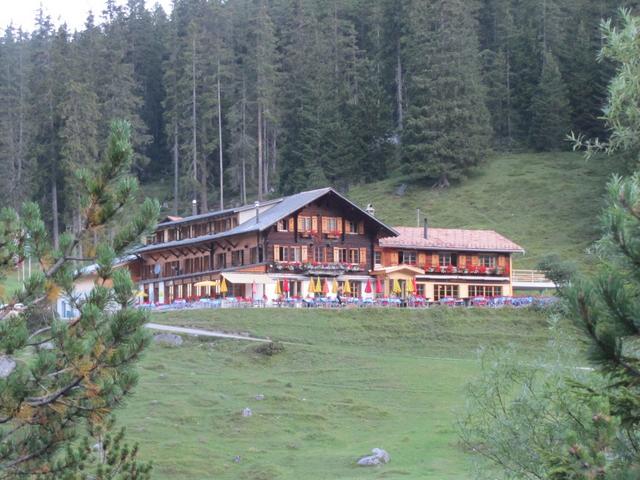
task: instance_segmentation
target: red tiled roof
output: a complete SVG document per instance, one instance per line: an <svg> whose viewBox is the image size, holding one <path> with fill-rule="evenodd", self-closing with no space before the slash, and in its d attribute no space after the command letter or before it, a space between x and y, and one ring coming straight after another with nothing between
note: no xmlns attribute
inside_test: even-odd
<svg viewBox="0 0 640 480"><path fill-rule="evenodd" d="M423 236L423 227L393 227L400 235L396 237L380 238L380 246L385 247L420 248L455 250L487 251L496 252L518 252L523 253L524 249L505 237L492 230L474 230L433 228L429 227L427 240Z"/></svg>

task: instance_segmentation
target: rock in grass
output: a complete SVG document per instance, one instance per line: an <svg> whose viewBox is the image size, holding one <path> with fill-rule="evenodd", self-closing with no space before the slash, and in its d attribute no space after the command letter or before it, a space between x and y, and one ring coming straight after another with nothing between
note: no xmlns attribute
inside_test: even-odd
<svg viewBox="0 0 640 480"><path fill-rule="evenodd" d="M260 401L261 401L265 399L265 395L263 394L259 394L255 396L255 400Z"/></svg>
<svg viewBox="0 0 640 480"><path fill-rule="evenodd" d="M183 344L183 340L181 336L171 333L162 333L154 335L154 342L160 344L170 346L180 346Z"/></svg>
<svg viewBox="0 0 640 480"><path fill-rule="evenodd" d="M252 416L253 413L251 409L247 407L242 410L242 416L244 417L248 417Z"/></svg>
<svg viewBox="0 0 640 480"><path fill-rule="evenodd" d="M6 378L14 371L16 367L16 363L11 357L5 356L0 356L0 378Z"/></svg>
<svg viewBox="0 0 640 480"><path fill-rule="evenodd" d="M390 461L390 455L385 450L378 448L372 448L372 455L365 456L360 458L356 463L360 466L375 466L385 464Z"/></svg>

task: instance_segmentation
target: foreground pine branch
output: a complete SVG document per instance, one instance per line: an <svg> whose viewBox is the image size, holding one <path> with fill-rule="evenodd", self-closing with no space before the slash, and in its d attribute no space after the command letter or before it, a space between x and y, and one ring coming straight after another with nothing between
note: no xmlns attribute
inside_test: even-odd
<svg viewBox="0 0 640 480"><path fill-rule="evenodd" d="M38 261L41 269L33 273L9 304L0 310L0 361L6 367L0 379L0 479L24 477L67 479L148 479L150 467L137 461L138 447L126 445L123 430L113 432L112 410L123 402L138 381L134 365L150 340L144 331L145 313L133 308L132 292L135 287L127 271L112 268L116 259L122 255L146 233L153 229L159 208L156 202L147 200L139 207L135 206L138 184L129 174L132 155L129 123L113 122L105 159L93 169L78 171L79 197L83 210L80 232L61 234L58 249L52 246L36 204L26 204L19 213L7 208L0 211L0 272L5 272L25 259L27 253ZM99 233L107 229L113 231L112 240L101 240L95 248L97 279L94 290L85 298L74 297L74 281L86 264L77 262L76 249L89 239L108 237ZM67 321L57 318L53 304L60 293L69 297L80 313L76 319ZM17 312L12 308L17 301L27 306L24 312Z"/></svg>

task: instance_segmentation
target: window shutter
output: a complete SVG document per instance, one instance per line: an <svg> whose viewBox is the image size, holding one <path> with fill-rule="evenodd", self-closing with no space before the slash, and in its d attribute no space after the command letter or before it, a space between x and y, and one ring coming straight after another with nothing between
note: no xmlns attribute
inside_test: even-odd
<svg viewBox="0 0 640 480"><path fill-rule="evenodd" d="M274 245L274 261L280 261L280 252L279 247L278 245Z"/></svg>
<svg viewBox="0 0 640 480"><path fill-rule="evenodd" d="M328 233L328 228L327 217L322 216L322 233Z"/></svg>
<svg viewBox="0 0 640 480"><path fill-rule="evenodd" d="M312 230L316 232L318 232L318 217L316 216L312 216Z"/></svg>
<svg viewBox="0 0 640 480"><path fill-rule="evenodd" d="M417 256L417 262L419 266L426 266L427 262L427 257L425 253L419 252Z"/></svg>
<svg viewBox="0 0 640 480"><path fill-rule="evenodd" d="M477 255L473 255L475 256L472 256L472 266L479 266L479 257Z"/></svg>
<svg viewBox="0 0 640 480"><path fill-rule="evenodd" d="M333 252L334 257L333 258L333 262L336 263L340 262L340 260L339 249L336 247L334 247Z"/></svg>
<svg viewBox="0 0 640 480"><path fill-rule="evenodd" d="M360 221L358 224L358 233L360 234L364 234L365 232L364 225L364 221Z"/></svg>
<svg viewBox="0 0 640 480"><path fill-rule="evenodd" d="M502 256L498 256L498 260L497 262L498 266L504 268L506 265L506 257L501 255Z"/></svg>
<svg viewBox="0 0 640 480"><path fill-rule="evenodd" d="M458 266L461 267L465 267L466 265L466 256L464 255L460 255L458 258Z"/></svg>
<svg viewBox="0 0 640 480"><path fill-rule="evenodd" d="M303 262L307 262L308 260L308 247L306 246L301 246L301 261Z"/></svg>
<svg viewBox="0 0 640 480"><path fill-rule="evenodd" d="M360 252L359 257L360 255L359 262L361 264L366 264L367 262L367 249L365 248L360 248Z"/></svg>
<svg viewBox="0 0 640 480"><path fill-rule="evenodd" d="M432 254L432 258L431 265L434 267L438 267L439 265L439 255L437 254Z"/></svg>
<svg viewBox="0 0 640 480"><path fill-rule="evenodd" d="M337 220L337 228L339 233L342 234L343 232L343 220L341 217L337 217L336 222Z"/></svg>
<svg viewBox="0 0 640 480"><path fill-rule="evenodd" d="M289 231L292 232L294 231L294 218L292 217L291 216L288 220L289 227Z"/></svg>

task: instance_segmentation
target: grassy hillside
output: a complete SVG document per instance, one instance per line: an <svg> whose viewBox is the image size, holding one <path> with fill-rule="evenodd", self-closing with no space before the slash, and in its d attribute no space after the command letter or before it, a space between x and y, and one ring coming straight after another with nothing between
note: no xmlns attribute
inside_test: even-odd
<svg viewBox="0 0 640 480"><path fill-rule="evenodd" d="M472 176L460 184L444 190L431 188L426 185L409 184L404 196L395 196L394 191L405 180L396 178L353 188L349 193L349 197L362 205L373 203L378 217L392 225L416 225L416 207L428 216L430 225L437 227L478 228L492 229L509 237L526 250L526 255L516 257L515 264L517 268L534 268L542 255L553 251L566 259L585 262L583 252L599 235L598 217L602 204L602 198L607 180L620 166L613 158L599 158L587 162L581 155L573 153L550 153L546 154L509 154L495 157Z"/></svg>
<svg viewBox="0 0 640 480"><path fill-rule="evenodd" d="M130 437L141 442L142 457L155 463L154 479L246 479L251 480L384 479L470 480L470 457L458 446L455 430L456 413L464 406L464 384L478 372L476 353L480 346L516 344L522 356L531 357L545 351L548 334L543 314L522 310L514 311L433 309L428 311L384 310L305 311L296 309L269 310L251 309L247 310L217 310L154 314L154 322L248 332L287 341L284 353L267 358L255 352L256 344L227 340L212 342L193 339L177 349L152 345L141 364L141 380L134 396L118 415L121 424L126 424ZM387 449L393 458L389 466L366 470L353 463L376 446ZM251 407L254 416L245 419L239 414L244 407ZM259 393L266 396L261 402L254 398ZM236 455L241 457L239 464L232 461Z"/></svg>

